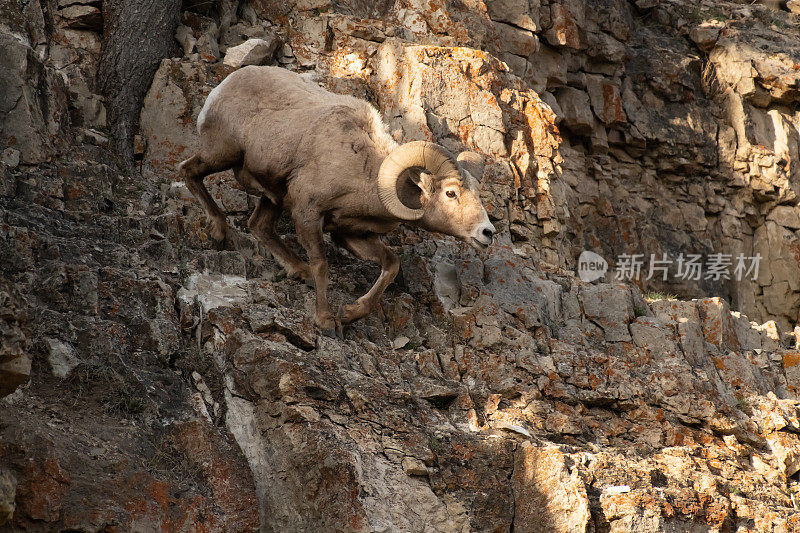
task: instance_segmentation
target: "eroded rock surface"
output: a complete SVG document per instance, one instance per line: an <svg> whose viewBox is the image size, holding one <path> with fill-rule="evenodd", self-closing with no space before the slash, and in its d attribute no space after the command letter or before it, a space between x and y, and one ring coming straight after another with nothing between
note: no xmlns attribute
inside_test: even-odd
<svg viewBox="0 0 800 533"><path fill-rule="evenodd" d="M102 1L10 2L0 22L0 151L0 530L411 531L798 531L799 419L800 217L798 207L800 19L764 4L667 1L411 1L187 2L176 35L175 57L163 60L146 98L135 148L142 176L122 176L107 136L105 105L94 84L102 40ZM196 149L196 120L206 95L237 66L269 62L306 73L331 89L371 100L400 141L430 139L456 151L469 147L488 156L482 196L500 236L488 255L480 255L451 239L402 229L386 239L401 255L402 271L373 315L345 329L343 340L319 336L312 326L313 290L284 276L278 266L244 228L254 200L236 187L230 173L209 177L210 189L235 228L223 250L209 240L202 210L175 176L177 164ZM613 258L619 254L705 254L762 255L760 272L740 282L724 279L615 281ZM369 289L378 270L330 246L333 303L347 303ZM582 249L593 249L612 263L608 276L586 284L572 273ZM680 299L642 297L650 288L679 293ZM290 245L297 247L290 224L280 223Z"/></svg>

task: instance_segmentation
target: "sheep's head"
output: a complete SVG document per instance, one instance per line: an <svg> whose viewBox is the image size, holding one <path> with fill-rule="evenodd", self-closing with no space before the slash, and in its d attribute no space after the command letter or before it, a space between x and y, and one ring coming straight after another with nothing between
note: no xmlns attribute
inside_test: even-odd
<svg viewBox="0 0 800 533"><path fill-rule="evenodd" d="M457 237L479 250L483 250L491 244L496 229L490 222L479 197L480 181L484 167L482 155L472 152L462 152L454 162L448 151L436 144L423 141L416 141L399 146L387 156L380 169L378 184L381 201L392 214L403 220L414 221L423 228Z"/></svg>

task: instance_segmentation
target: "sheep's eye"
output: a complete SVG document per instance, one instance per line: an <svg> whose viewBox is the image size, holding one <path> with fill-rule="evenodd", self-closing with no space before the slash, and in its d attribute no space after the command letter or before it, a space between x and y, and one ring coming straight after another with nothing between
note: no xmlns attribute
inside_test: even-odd
<svg viewBox="0 0 800 533"><path fill-rule="evenodd" d="M447 197L452 199L457 197L455 191L451 190L447 190L446 193Z"/></svg>

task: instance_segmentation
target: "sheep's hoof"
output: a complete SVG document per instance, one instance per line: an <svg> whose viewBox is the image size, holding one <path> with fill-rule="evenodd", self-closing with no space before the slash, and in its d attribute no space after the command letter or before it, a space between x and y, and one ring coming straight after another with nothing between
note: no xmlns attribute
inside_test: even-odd
<svg viewBox="0 0 800 533"><path fill-rule="evenodd" d="M328 319L315 321L317 328L322 335L332 338L344 339L343 338L342 322L336 318L332 316Z"/></svg>
<svg viewBox="0 0 800 533"><path fill-rule="evenodd" d="M348 324L366 315L362 310L362 306L358 304L349 304L351 305L346 305L340 308L339 313L339 319L342 324Z"/></svg>
<svg viewBox="0 0 800 533"><path fill-rule="evenodd" d="M210 231L210 237L219 245L224 245L227 237L227 227L212 223Z"/></svg>
<svg viewBox="0 0 800 533"><path fill-rule="evenodd" d="M334 339L344 340L343 329L342 324L337 321L336 326L329 328L318 328L320 333L325 336Z"/></svg>
<svg viewBox="0 0 800 533"><path fill-rule="evenodd" d="M343 333L341 325L337 325L339 326L325 330L320 330L321 334L325 336L333 339L344 340Z"/></svg>

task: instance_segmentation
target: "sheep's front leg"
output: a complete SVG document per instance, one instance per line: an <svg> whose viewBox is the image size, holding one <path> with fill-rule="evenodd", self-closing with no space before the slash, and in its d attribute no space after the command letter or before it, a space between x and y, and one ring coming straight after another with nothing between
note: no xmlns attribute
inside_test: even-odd
<svg viewBox="0 0 800 533"><path fill-rule="evenodd" d="M380 298L388 286L397 276L399 269L399 260L389 247L385 245L377 234L358 235L344 234L338 234L334 236L338 243L344 246L357 257L377 263L381 266L381 273L371 289L354 303L343 307L339 318L343 324L352 322L365 316L376 306Z"/></svg>
<svg viewBox="0 0 800 533"><path fill-rule="evenodd" d="M293 216L299 241L304 247L308 254L310 269L315 288L316 303L315 324L326 334L332 337L335 333L336 323L328 301L327 293L328 279L328 265L325 252L322 228L322 216L314 217L304 214L300 216Z"/></svg>

